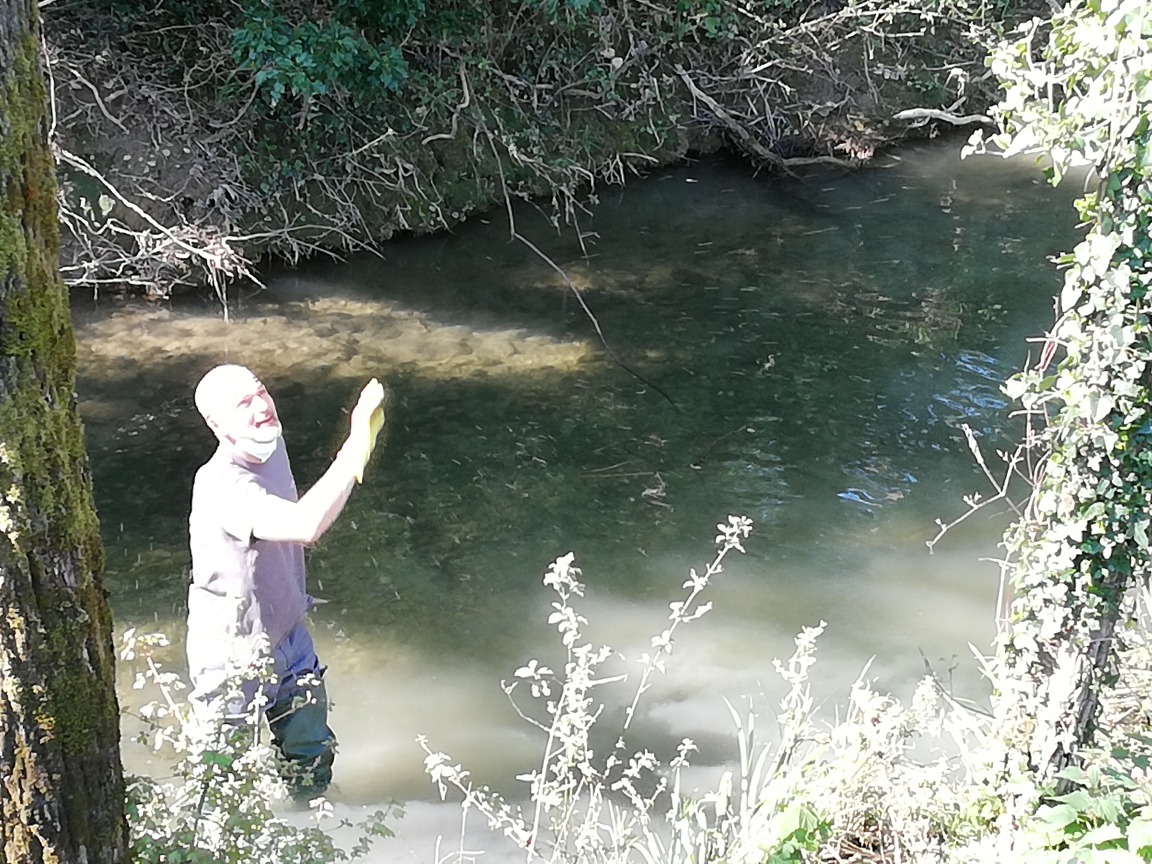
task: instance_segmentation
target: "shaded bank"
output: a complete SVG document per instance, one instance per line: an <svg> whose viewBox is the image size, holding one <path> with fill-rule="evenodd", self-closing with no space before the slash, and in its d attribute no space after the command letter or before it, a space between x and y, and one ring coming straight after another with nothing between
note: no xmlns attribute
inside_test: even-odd
<svg viewBox="0 0 1152 864"><path fill-rule="evenodd" d="M397 232L447 230L473 213L542 195L553 223L578 226L600 187L696 152L727 146L776 171L802 170L814 163L864 165L876 151L910 135L932 134L938 119L893 119L906 108L972 122L995 96L983 68L986 49L1006 22L1024 15L1023 4L948 1L932 7L879 0L809 4L682 2L666 8L656 4L447 4L432 11L417 3L364 12L364 4L339 3L323 13L295 9L290 2L253 6L199 2L141 11L101 0L64 0L49 7L58 142L65 187L65 277L73 284L99 289L129 286L162 295L181 282L223 287L264 255L295 261L316 253L373 248Z"/></svg>

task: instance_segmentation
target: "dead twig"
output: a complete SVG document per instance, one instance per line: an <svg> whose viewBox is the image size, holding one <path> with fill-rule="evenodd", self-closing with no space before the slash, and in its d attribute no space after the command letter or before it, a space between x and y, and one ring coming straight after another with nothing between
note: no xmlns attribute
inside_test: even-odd
<svg viewBox="0 0 1152 864"><path fill-rule="evenodd" d="M955 125L980 124L995 126L995 122L991 117L982 114L962 115L953 114L943 110L926 108L915 108L902 111L894 115L894 120L917 120L922 121L937 120Z"/></svg>
<svg viewBox="0 0 1152 864"><path fill-rule="evenodd" d="M728 129L734 133L746 149L765 162L788 173L795 167L820 164L851 168L857 164L851 161L828 156L785 158L771 151L757 140L744 125L735 120L717 101L699 89L695 83L682 66L677 65L674 70L689 89L694 98L705 104L708 108Z"/></svg>

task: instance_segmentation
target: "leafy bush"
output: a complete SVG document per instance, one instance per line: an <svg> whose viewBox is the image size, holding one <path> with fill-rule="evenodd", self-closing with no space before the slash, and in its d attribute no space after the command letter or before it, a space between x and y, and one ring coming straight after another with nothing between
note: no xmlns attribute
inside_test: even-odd
<svg viewBox="0 0 1152 864"><path fill-rule="evenodd" d="M710 611L700 594L722 570L722 561L731 550L741 550L751 526L747 519L732 517L719 527L717 555L702 573L690 571L685 598L670 604L669 625L651 640L652 651L639 657L640 673L628 696L612 699L610 687L627 683L628 675L606 668L614 650L584 641L580 631L587 622L572 603L584 594L571 553L553 562L543 582L557 594L548 621L555 626L566 655L561 671L530 659L503 686L521 716L545 738L538 768L517 778L527 785L526 804L515 804L473 781L468 771L421 738L427 771L443 797L452 788L461 795L464 812L478 811L492 827L546 862L621 862L635 859L650 864L686 864L722 860L738 864L796 864L818 860L842 860L842 853L874 856L876 860L942 861L987 829L976 817L986 792L974 779L980 763L971 745L983 741L980 718L943 695L934 679L924 679L907 707L857 680L845 718L831 725L818 718L808 682L823 624L801 630L791 659L774 664L787 689L777 708L778 737L765 743L756 738L757 711L742 716L730 705L739 753L734 770L724 772L715 789L701 795L686 788L684 774L696 744L685 738L665 765L651 750L629 751L626 738L640 700L672 654L676 629ZM593 738L617 742L605 755L593 751ZM601 729L614 717L623 718L618 733ZM930 761L912 754L935 750Z"/></svg>
<svg viewBox="0 0 1152 864"><path fill-rule="evenodd" d="M222 715L207 723L193 720L183 694L187 687L177 674L163 669L156 659L156 649L167 646L167 638L160 634L142 635L131 629L124 636L121 658L142 663L133 685L135 689L154 688L159 698L145 704L135 715L144 724L137 740L174 759L171 781L138 776L128 778L128 816L134 864L249 864L262 861L280 864L329 864L357 859L368 853L373 837L392 835L385 823L386 817L401 815L397 808L377 812L355 826L343 819L338 825L357 828L360 838L350 851L337 846L325 827L334 820L332 805L321 797L310 802L312 820L302 825L277 813L286 795L282 758L263 736L262 707L258 703L240 722L226 721ZM233 669L231 691L238 694L241 682L268 675L268 665Z"/></svg>
<svg viewBox="0 0 1152 864"><path fill-rule="evenodd" d="M373 104L384 94L398 90L408 77L408 67L398 47L394 44L370 42L361 32L334 19L321 23L306 21L294 24L282 11L260 4L248 10L243 23L232 32L233 58L241 70L255 72L255 83L273 108L287 97L306 100L323 96L347 98L367 104Z"/></svg>
<svg viewBox="0 0 1152 864"><path fill-rule="evenodd" d="M1090 754L1087 767L1068 767L1059 772L1058 779L1070 781L1079 788L1048 798L1024 827L1023 834L1027 849L1020 861L1039 864L1055 864L1072 859L1087 864L1095 861L1121 864L1152 861L1152 800L1147 782L1140 775L1147 776L1147 759L1130 760L1126 751L1112 754Z"/></svg>

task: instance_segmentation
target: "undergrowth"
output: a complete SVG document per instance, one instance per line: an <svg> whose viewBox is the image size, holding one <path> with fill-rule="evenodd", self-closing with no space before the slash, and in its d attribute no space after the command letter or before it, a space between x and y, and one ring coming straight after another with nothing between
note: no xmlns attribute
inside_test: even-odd
<svg viewBox="0 0 1152 864"><path fill-rule="evenodd" d="M951 699L932 678L923 679L908 705L872 688L864 674L852 685L843 715L830 721L812 698L810 679L823 623L801 630L789 660L773 662L785 693L773 707L762 696L742 710L729 703L737 759L721 771L714 789L689 789L685 772L698 748L687 738L665 754L629 747L629 731L641 698L672 657L677 630L711 610L701 593L721 574L724 557L742 549L751 527L749 520L732 516L718 527L716 556L702 571L691 570L681 599L670 603L669 625L650 639L651 651L637 658L633 674L612 648L586 641L577 601L585 592L571 554L555 560L543 580L555 593L549 620L555 627L566 659L556 670L532 658L503 685L517 712L542 738L539 766L520 777L525 794L511 801L476 782L466 768L422 738L426 769L442 796L459 795L465 816L474 812L524 850L525 860L666 863L719 861L773 864L822 860L943 861L986 831L991 804L978 781L988 731L981 715ZM605 752L596 752L594 741L615 741ZM455 857L463 861L473 856L462 848ZM776 724L764 734L766 716Z"/></svg>
<svg viewBox="0 0 1152 864"><path fill-rule="evenodd" d="M144 864L329 864L359 859L368 854L374 839L393 835L388 822L402 815L400 807L389 805L356 824L336 817L331 803L322 797L309 801L310 816L293 815L283 775L288 768L272 743L263 722L262 700L258 697L244 716L207 718L193 716L185 696L189 685L176 673L161 666L156 655L169 644L163 634L140 634L131 629L123 637L121 659L137 669L132 687L155 695L132 714L139 728L135 740L155 752L167 769L163 776L129 776L127 808L133 863ZM247 680L262 680L272 674L270 659L266 663L238 662L231 670L224 701L239 697ZM356 838L350 850L334 842L332 829L349 828Z"/></svg>
<svg viewBox="0 0 1152 864"><path fill-rule="evenodd" d="M1133 864L1152 860L1152 739L1142 733L1145 699L1152 696L1152 654L1143 638L1133 638L1122 686L1108 706L1108 736L1059 777L1072 789L1037 789L1040 805L1009 827L996 777L1007 753L989 711L954 699L931 674L922 679L906 704L871 685L865 668L833 715L813 698L811 684L823 622L801 629L791 658L773 661L779 696L755 695L739 706L729 702L732 759L708 772L687 774L699 752L691 738L668 744L666 753L629 745L633 724L646 693L672 660L680 630L712 610L702 595L722 573L726 556L743 551L752 523L741 516L718 525L716 556L701 570L691 569L661 631L649 639L650 649L630 662L611 648L585 639L586 619L578 608L585 589L571 553L555 560L543 578L554 596L548 621L556 630L563 659L554 665L528 658L502 686L518 715L541 739L538 765L517 777L523 794L502 797L422 736L425 769L442 798L457 797L465 825L475 815L521 850L526 861L575 864L707 864L805 864L809 862L997 862ZM129 785L134 860L142 862L336 862L363 857L374 837L392 834L385 820L401 813L393 806L356 825L335 819L331 803L319 798L306 821L286 815L277 757L262 728L259 704L240 723L217 723L208 730L191 722L181 680L154 660L165 638L128 633L122 657L135 662L137 688L152 687L160 696L139 710L140 739L173 762L170 779L135 777ZM439 854L437 864L470 862L482 854L463 847ZM359 838L350 850L335 844L330 829L340 826ZM234 685L262 671L237 667ZM710 786L697 789L700 776L711 776Z"/></svg>
<svg viewBox="0 0 1152 864"><path fill-rule="evenodd" d="M70 0L45 7L55 111L53 129L61 169L66 279L98 291L125 285L165 295L177 284L208 281L220 291L237 278L254 279L256 255L268 252L292 262L322 252L375 249L395 231L447 230L478 212L535 197L555 227L579 226L601 187L683 157L690 147L726 145L779 172L830 164L841 170L864 164L879 147L908 135L930 134L927 119L893 119L900 108L926 108L954 118L980 110L994 96L981 64L1003 23L1022 14L1032 0L943 0L931 4L866 0L835 4L698 0L635 4L613 0L535 0L513 3L340 0L317 7L294 0L161 4L147 14L108 0Z"/></svg>

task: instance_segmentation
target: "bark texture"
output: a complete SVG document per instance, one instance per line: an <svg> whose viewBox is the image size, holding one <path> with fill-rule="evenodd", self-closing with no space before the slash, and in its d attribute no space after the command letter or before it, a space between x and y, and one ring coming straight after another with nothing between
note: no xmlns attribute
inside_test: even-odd
<svg viewBox="0 0 1152 864"><path fill-rule="evenodd" d="M101 578L102 556L83 435L74 395L75 351L66 295L59 274L55 180L47 141L46 92L42 75L37 7L31 0L0 0L0 534L0 844L5 862L88 862L125 862L128 847L109 609Z"/></svg>

